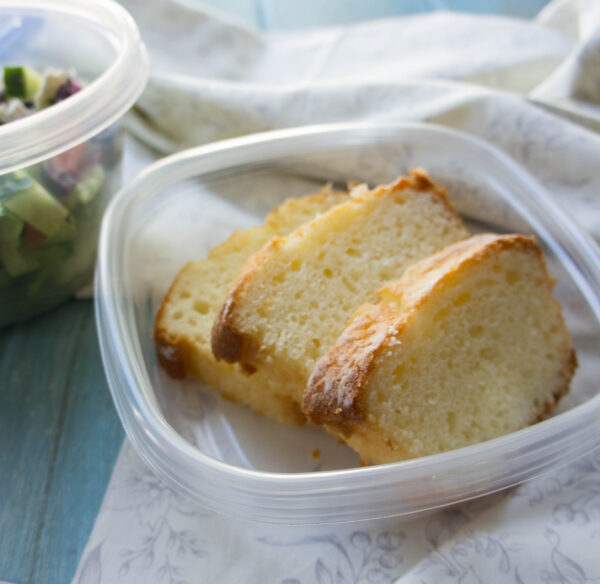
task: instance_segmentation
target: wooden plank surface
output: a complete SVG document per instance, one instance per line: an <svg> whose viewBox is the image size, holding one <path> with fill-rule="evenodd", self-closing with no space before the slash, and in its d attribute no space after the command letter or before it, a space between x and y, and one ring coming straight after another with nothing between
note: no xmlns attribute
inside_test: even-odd
<svg viewBox="0 0 600 584"><path fill-rule="evenodd" d="M3 479L0 483L0 577L23 582L69 583L99 508L123 435L105 380L98 348L91 301L71 301L59 309L29 322L0 331L0 467Z"/></svg>

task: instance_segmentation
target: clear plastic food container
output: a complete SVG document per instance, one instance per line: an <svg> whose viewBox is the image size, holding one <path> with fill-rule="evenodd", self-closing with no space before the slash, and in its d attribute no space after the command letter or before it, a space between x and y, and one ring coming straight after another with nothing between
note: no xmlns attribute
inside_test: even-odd
<svg viewBox="0 0 600 584"><path fill-rule="evenodd" d="M106 213L101 234L96 293L97 324L106 373L118 412L134 448L155 472L173 489L220 513L256 522L293 525L345 522L410 515L486 494L516 484L573 459L600 443L600 394L594 368L600 345L600 261L594 244L568 221L536 181L503 154L467 136L431 125L388 124L326 126L262 134L190 150L156 163L120 192ZM375 184L388 181L416 166L424 167L449 195L473 231L517 231L535 235L545 251L551 270L557 278L555 293L560 300L581 361L569 393L551 419L506 436L450 452L393 464L359 467L357 455L317 427L289 428L258 416L245 407L222 400L216 393L192 381L179 382L169 379L157 364L152 337L153 320L160 302L174 276L187 260L202 258L209 248L225 239L233 229L255 225L277 203L288 197L312 192L328 180L343 187L349 179Z"/></svg>
<svg viewBox="0 0 600 584"><path fill-rule="evenodd" d="M124 9L110 0L81 1L77 0L0 0L0 68L28 66L42 73L52 69L57 79L65 72L83 88L66 99L0 126L0 326L32 316L58 304L91 279L94 268L99 228L103 212L109 200L121 185L122 133L118 122L142 91L148 75L148 60L134 21Z"/></svg>

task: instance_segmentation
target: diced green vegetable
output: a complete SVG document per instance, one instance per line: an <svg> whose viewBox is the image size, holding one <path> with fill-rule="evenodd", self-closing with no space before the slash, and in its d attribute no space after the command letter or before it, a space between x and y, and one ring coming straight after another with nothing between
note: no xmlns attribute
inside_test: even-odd
<svg viewBox="0 0 600 584"><path fill-rule="evenodd" d="M53 265L67 257L72 251L72 246L68 243L57 243L50 245L45 245L34 248L15 248L0 241L0 259L7 273L13 277L17 277L41 268L47 268L54 269Z"/></svg>
<svg viewBox="0 0 600 584"><path fill-rule="evenodd" d="M73 190L79 201L83 204L87 204L92 201L100 189L105 179L105 173L103 167L99 164L97 164L88 171L83 179L75 186Z"/></svg>
<svg viewBox="0 0 600 584"><path fill-rule="evenodd" d="M0 241L5 244L15 247L19 245L24 226L24 221L7 209L0 202Z"/></svg>
<svg viewBox="0 0 600 584"><path fill-rule="evenodd" d="M29 281L27 285L27 296L34 296L42 290L43 286L48 284L51 278L55 268L55 266L51 265L46 267L39 270L30 276Z"/></svg>
<svg viewBox="0 0 600 584"><path fill-rule="evenodd" d="M8 97L15 97L24 98L26 90L25 87L24 67L5 67L4 70L3 75L5 94Z"/></svg>
<svg viewBox="0 0 600 584"><path fill-rule="evenodd" d="M4 90L7 97L16 97L25 100L32 100L40 87L42 81L42 77L38 72L33 69L28 67L17 66L15 67L4 67Z"/></svg>
<svg viewBox="0 0 600 584"><path fill-rule="evenodd" d="M50 246L42 246L28 251L38 262L40 269L30 276L30 280L27 287L27 291L28 295L33 295L40 291L43 285L45 285L55 272L57 263L66 258L73 251L70 246L62 244L58 244Z"/></svg>
<svg viewBox="0 0 600 584"><path fill-rule="evenodd" d="M60 71L56 71L50 70L45 73L42 83L35 97L34 104L37 109L43 109L53 104L57 92L62 85L67 82L68 78L67 73Z"/></svg>
<svg viewBox="0 0 600 584"><path fill-rule="evenodd" d="M0 176L0 202L1 202L11 197L18 192L25 190L33 186L34 182L30 175L22 171L17 171Z"/></svg>
<svg viewBox="0 0 600 584"><path fill-rule="evenodd" d="M33 249L23 250L23 255L36 261L39 266L48 266L67 257L72 250L72 247L64 243L57 243L52 245L45 245L34 248Z"/></svg>
<svg viewBox="0 0 600 584"><path fill-rule="evenodd" d="M17 277L37 269L39 265L35 257L22 253L20 249L4 243L5 242L0 242L0 259L7 273L13 277Z"/></svg>
<svg viewBox="0 0 600 584"><path fill-rule="evenodd" d="M57 230L48 237L42 245L49 245L57 243L62 243L72 241L75 239L77 231L76 230L76 223L75 218L70 214L59 226Z"/></svg>
<svg viewBox="0 0 600 584"><path fill-rule="evenodd" d="M40 184L30 178L31 184L29 187L14 193L3 201L3 205L13 213L42 233L49 236L59 228L61 224L69 214L69 211L59 202ZM19 181L23 172L17 170L13 175L17 175L17 182Z"/></svg>
<svg viewBox="0 0 600 584"><path fill-rule="evenodd" d="M97 233L106 195L121 154L120 134L114 127L76 146L25 169L0 175L0 326L28 316L55 302L91 275L96 254ZM15 122L68 98L82 89L82 82L65 71L48 69L41 76L36 70L23 66L0 68L0 125Z"/></svg>

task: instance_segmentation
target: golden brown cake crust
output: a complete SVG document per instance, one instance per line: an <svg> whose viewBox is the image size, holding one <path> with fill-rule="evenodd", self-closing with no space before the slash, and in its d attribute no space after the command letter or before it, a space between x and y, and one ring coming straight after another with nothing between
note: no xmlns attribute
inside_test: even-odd
<svg viewBox="0 0 600 584"><path fill-rule="evenodd" d="M168 375L174 379L181 379L185 378L187 374L185 361L182 355L182 339L179 338L175 339L169 334L164 324L166 311L177 284L176 278L171 285L167 293L163 298L159 307L154 323L154 336L157 359ZM190 262L181 271L178 277L188 269Z"/></svg>
<svg viewBox="0 0 600 584"><path fill-rule="evenodd" d="M214 359L210 343L211 326L228 288L246 259L273 237L289 233L314 217L349 199L347 191L335 191L329 184L313 194L288 199L268 214L264 224L233 232L227 240L211 249L205 259L189 262L177 275L160 306L155 320L154 335L157 359L169 376L180 379L190 376L212 388L218 389L225 399L249 405L258 413L283 423L299 426L306 421L298 403L280 392L276 382L260 372L250 376L238 366ZM269 389L270 399L248 403L252 384Z"/></svg>
<svg viewBox="0 0 600 584"><path fill-rule="evenodd" d="M542 252L533 237L516 234L501 236L494 234L480 234L454 244L408 268L401 280L386 284L376 294L390 302L391 306L383 303L362 305L356 312L332 349L319 360L308 382L302 405L303 411L311 423L325 425L329 431L347 437L352 433L354 428L366 422L366 417L361 404L362 393L376 358L395 338L401 338L402 330L416 314L418 307L437 289L446 285L462 268L502 249L520 247L539 258L546 276L545 285L553 285L553 279L548 272ZM531 423L543 420L552 413L561 397L566 394L577 364L576 352L572 349L565 351L565 358L557 384L557 388L547 402L541 404Z"/></svg>
<svg viewBox="0 0 600 584"><path fill-rule="evenodd" d="M229 363L234 363L239 362L244 371L250 374L255 371L254 358L259 348L254 338L242 332L233 324L233 320L230 316L234 309L241 293L239 292L229 294L220 309L213 325L211 337L211 345L213 354L217 360L223 360Z"/></svg>
<svg viewBox="0 0 600 584"><path fill-rule="evenodd" d="M571 348L564 363L561 374L561 383L553 393L549 400L540 406L536 416L531 421L532 424L542 421L549 417L555 410L561 398L567 394L570 388L570 383L578 365L577 357L575 349Z"/></svg>
<svg viewBox="0 0 600 584"><path fill-rule="evenodd" d="M365 304L358 309L348 326L341 335L335 345L317 364L309 380L302 407L308 421L314 424L326 424L343 434L348 434L354 425L364 423L364 414L360 406L360 395L376 356L384 346L391 329L396 330L401 326L396 311L383 304Z"/></svg>
<svg viewBox="0 0 600 584"><path fill-rule="evenodd" d="M254 361L259 348L257 341L251 336L246 334L235 325L235 314L237 302L242 301L245 293L246 283L251 280L259 265L269 257L284 240L280 237L274 237L263 248L254 254L247 260L230 289L217 315L212 329L211 340L212 351L217 360L223 360L229 363L239 362L242 368L249 373L255 372Z"/></svg>
<svg viewBox="0 0 600 584"><path fill-rule="evenodd" d="M199 262L188 262L180 271L162 300L154 322L154 336L157 359L169 376L175 379L183 379L189 374L195 362L194 340L188 335L173 327L168 314L169 308L177 304L177 292L186 278L195 271L195 265ZM348 193L344 191L336 191L328 184L315 193L285 201L268 214L264 225L253 229L264 229L271 233L288 232L298 221L298 217L311 216L311 210L320 207L324 210L348 200ZM239 230L231 234L226 241L214 247L209 251L207 259L217 259L227 256L233 252L250 230Z"/></svg>
<svg viewBox="0 0 600 584"><path fill-rule="evenodd" d="M390 283L380 288L375 294L382 299L402 298L402 306L415 308L440 286L444 286L444 282L454 278L456 273L467 265L479 262L484 256L515 247L521 247L540 258L550 282L551 278L548 272L542 252L534 238L519 234L500 235L491 233L483 233L455 243L435 254L423 259L407 269L403 278Z"/></svg>
<svg viewBox="0 0 600 584"><path fill-rule="evenodd" d="M274 238L261 249L248 259L230 288L213 325L211 340L213 353L216 359L232 363L239 362L243 369L250 373L256 370L256 358L260 349L260 340L244 332L236 321L236 307L243 302L247 284L251 282L261 263L268 261L269 258L283 242L284 238ZM444 206L456 220L457 225L462 225L461 218L448 198L445 190L435 185L423 169L410 169L410 176L399 177L394 183L378 187L372 191L367 191L371 197L383 197L391 192L400 194L407 190L425 193L433 192L437 195L436 202ZM344 205L359 205L364 185L360 185L353 195L354 199Z"/></svg>

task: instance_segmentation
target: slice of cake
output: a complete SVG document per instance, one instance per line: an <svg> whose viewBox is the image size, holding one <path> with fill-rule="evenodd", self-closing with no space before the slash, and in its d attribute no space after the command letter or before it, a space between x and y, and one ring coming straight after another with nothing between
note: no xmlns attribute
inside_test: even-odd
<svg viewBox="0 0 600 584"><path fill-rule="evenodd" d="M409 265L468 235L460 218L441 189L437 188L423 171L412 171L411 177L402 177L392 184L370 190L364 185L352 189L351 200L333 208L286 236L273 239L247 261L231 287L217 317L212 333L212 347L216 358L241 365L252 381L247 402L260 411L277 395L299 405L310 375L318 359L331 347L358 306L373 298L374 291L387 282L398 278Z"/></svg>
<svg viewBox="0 0 600 584"><path fill-rule="evenodd" d="M328 430L344 439L367 462L384 463L442 452L496 437L524 427L547 416L567 390L577 362L558 302L552 295L553 279L548 273L542 253L533 239L525 236L483 234L455 244L409 268L401 279L378 290L379 303L361 305L332 349L318 363L310 379L302 407L311 423L324 424Z"/></svg>
<svg viewBox="0 0 600 584"><path fill-rule="evenodd" d="M181 378L192 375L201 381L220 389L225 398L246 402L248 377L236 367L215 360L210 347L210 333L215 317L229 287L245 260L273 237L286 234L318 215L348 199L347 192L337 192L326 186L315 194L286 201L267 217L264 225L233 233L228 240L211 250L206 259L188 263L177 276L161 305L155 321L155 340L159 362L172 377ZM296 403L276 399L271 403L265 403L259 411L274 418L301 423L304 419ZM275 395L278 388L272 388Z"/></svg>

